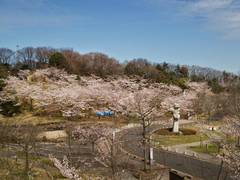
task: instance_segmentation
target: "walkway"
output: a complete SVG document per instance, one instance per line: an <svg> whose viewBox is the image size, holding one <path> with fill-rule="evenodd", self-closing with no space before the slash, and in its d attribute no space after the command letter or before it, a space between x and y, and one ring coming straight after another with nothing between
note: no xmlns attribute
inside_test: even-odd
<svg viewBox="0 0 240 180"><path fill-rule="evenodd" d="M218 162L213 162L215 161L209 162L192 156L164 150L156 149L154 149L154 160L158 163L191 175L195 177L197 177L208 180L217 180L218 175L220 171L220 163ZM125 142L123 145L124 150L130 153L140 157L143 157L143 150L140 142L141 140L141 128L137 127L126 130L122 137L122 141ZM226 175L226 180L230 180L231 179L228 175L224 169L222 173L220 174L223 179ZM154 125L155 126L150 128L152 129L156 129L161 127L160 126ZM187 122L185 121L182 123L186 124Z"/></svg>

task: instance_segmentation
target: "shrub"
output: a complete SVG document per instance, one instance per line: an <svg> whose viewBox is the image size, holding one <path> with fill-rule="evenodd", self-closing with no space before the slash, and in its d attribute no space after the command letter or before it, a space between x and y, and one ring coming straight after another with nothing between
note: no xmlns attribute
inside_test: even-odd
<svg viewBox="0 0 240 180"><path fill-rule="evenodd" d="M188 89L188 87L186 83L186 79L184 78L181 78L177 79L175 83L173 84L175 84L184 90L184 89Z"/></svg>
<svg viewBox="0 0 240 180"><path fill-rule="evenodd" d="M160 135L176 135L176 134L172 132L172 128L168 128L166 129L160 129L155 132L155 134Z"/></svg>
<svg viewBox="0 0 240 180"><path fill-rule="evenodd" d="M66 68L67 64L66 60L63 54L59 52L57 52L53 54L50 56L49 63L49 65L52 66L60 68Z"/></svg>
<svg viewBox="0 0 240 180"><path fill-rule="evenodd" d="M0 90L1 92L6 85L7 84L3 81L5 80L0 79Z"/></svg>
<svg viewBox="0 0 240 180"><path fill-rule="evenodd" d="M193 129L184 128L180 128L180 133L181 131L183 135L196 135L197 131Z"/></svg>
<svg viewBox="0 0 240 180"><path fill-rule="evenodd" d="M203 75L199 75L193 74L190 76L191 81L194 82L204 82L205 81L205 77Z"/></svg>
<svg viewBox="0 0 240 180"><path fill-rule="evenodd" d="M169 128L165 129L160 129L155 132L155 134L160 135L170 136L175 135L179 135L179 133L176 133L172 132L172 128ZM181 128L179 129L183 136L184 135L196 135L197 131L193 129Z"/></svg>
<svg viewBox="0 0 240 180"><path fill-rule="evenodd" d="M217 94L223 92L224 90L225 89L221 86L216 78L213 79L208 81L208 84L211 88L212 92Z"/></svg>
<svg viewBox="0 0 240 180"><path fill-rule="evenodd" d="M187 78L189 75L188 68L186 66L182 66L178 65L177 66L175 70L175 73L177 77L182 78Z"/></svg>
<svg viewBox="0 0 240 180"><path fill-rule="evenodd" d="M3 79L7 78L7 77L9 74L8 70L8 66L6 65L0 64L0 79Z"/></svg>
<svg viewBox="0 0 240 180"><path fill-rule="evenodd" d="M11 117L15 114L20 113L21 109L20 110L21 106L15 101L11 100L7 101L2 101L0 104L0 109L1 109L0 113L5 116Z"/></svg>

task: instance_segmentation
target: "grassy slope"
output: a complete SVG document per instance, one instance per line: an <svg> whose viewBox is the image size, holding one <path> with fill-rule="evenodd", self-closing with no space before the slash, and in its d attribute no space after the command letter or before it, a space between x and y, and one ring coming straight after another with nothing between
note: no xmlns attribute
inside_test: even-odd
<svg viewBox="0 0 240 180"><path fill-rule="evenodd" d="M6 148L0 148L0 154L1 152L0 161L0 179L15 179L19 180L24 179L29 179L29 176L24 173L24 161L25 163L24 155L20 152L16 152L16 157L18 158L12 157L7 158L7 157L3 155L9 152ZM53 164L49 159L44 157L40 157L30 156L29 158L31 166L31 170L29 174L29 175L33 177L33 179L40 180L45 179L43 180L59 179L57 180L64 179L65 179L60 173L57 168L55 168Z"/></svg>

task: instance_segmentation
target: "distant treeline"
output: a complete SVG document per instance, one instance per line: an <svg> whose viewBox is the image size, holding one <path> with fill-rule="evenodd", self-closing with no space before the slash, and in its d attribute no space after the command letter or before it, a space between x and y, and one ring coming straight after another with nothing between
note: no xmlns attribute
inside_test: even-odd
<svg viewBox="0 0 240 180"><path fill-rule="evenodd" d="M197 81L208 81L210 85L216 86L216 82L219 86L219 82L224 81L228 81L236 77L229 73L223 72L223 76L220 78L209 78L209 76L203 73L194 73L192 70L190 74L187 66L176 65L174 69L168 63L155 64L151 63L146 59L139 58L124 62L125 63L120 63L115 59L104 54L100 53L95 53L81 54L71 49L56 49L48 47L39 47L35 48L31 47L25 47L16 51L6 48L0 48L0 78L6 77L8 73L15 73L19 70L29 69L32 70L54 66L58 68L63 68L70 73L76 74L80 76L83 75L89 75L93 74L101 77L125 75L132 77L136 76L141 77L153 82L171 84L177 85L184 89L187 88L186 83L188 80Z"/></svg>

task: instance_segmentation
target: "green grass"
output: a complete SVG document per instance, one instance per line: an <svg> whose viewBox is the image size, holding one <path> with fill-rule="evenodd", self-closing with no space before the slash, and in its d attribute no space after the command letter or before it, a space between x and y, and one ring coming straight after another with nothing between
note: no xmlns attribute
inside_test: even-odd
<svg viewBox="0 0 240 180"><path fill-rule="evenodd" d="M13 159L9 158L9 159L4 158L0 158L0 177L3 179L25 179L29 179L28 174L27 176L24 172L24 159L19 158L17 161L17 162ZM33 165L29 173L33 179L40 180L42 179L49 180L51 179L48 174L49 174L55 179L64 179L64 178L60 173L57 168L56 168L49 162L45 164L42 164L48 161L46 159L44 160L41 158L37 158L39 159L35 159L35 161L31 161L31 165L32 163ZM42 167L44 166L45 168Z"/></svg>
<svg viewBox="0 0 240 180"><path fill-rule="evenodd" d="M195 142L199 142L201 137L202 141L209 139L208 138L206 135L195 134L197 135L188 135L186 136L182 135L168 136L154 135L153 137L153 141L158 143L159 145L168 146L183 144L186 144Z"/></svg>
<svg viewBox="0 0 240 180"><path fill-rule="evenodd" d="M198 146L190 147L189 149L198 153L203 153L213 155L217 154L219 151L217 145L213 144L208 144L208 148L207 149L205 145L201 146L203 147Z"/></svg>
<svg viewBox="0 0 240 180"><path fill-rule="evenodd" d="M7 158L2 156L1 158L0 156L0 179L5 179L9 180L13 179L20 180L27 180L30 178L24 172L24 165L25 161L23 153L17 149L10 148L10 152L14 152L17 156L17 162L15 158L11 157ZM30 155L29 157L29 161L31 165L31 169L30 174L33 178L35 180L40 180L44 179L45 180L49 180L51 179L48 174L50 174L53 178L54 179L65 179L60 173L58 169L54 167L53 163L47 158L46 157L34 156ZM0 155L8 152L8 148L0 147Z"/></svg>

